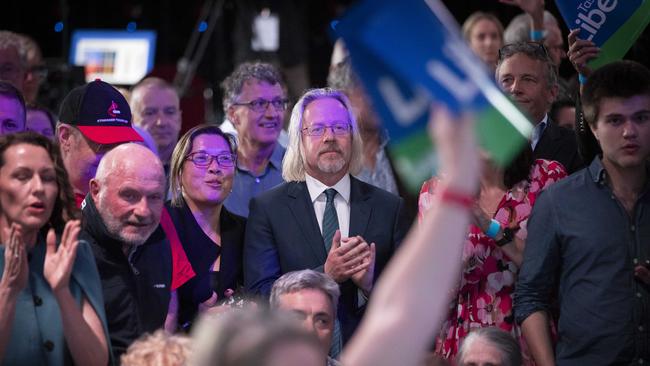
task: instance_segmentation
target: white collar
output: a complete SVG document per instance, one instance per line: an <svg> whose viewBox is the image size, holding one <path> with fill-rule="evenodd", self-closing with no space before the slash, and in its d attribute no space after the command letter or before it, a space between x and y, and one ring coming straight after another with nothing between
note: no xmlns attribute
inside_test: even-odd
<svg viewBox="0 0 650 366"><path fill-rule="evenodd" d="M349 203L350 198L351 184L350 175L346 174L332 187L327 186L318 180L312 177L308 174L305 174L305 180L309 193L312 203L328 188L334 188L340 196L344 199L346 203Z"/></svg>
<svg viewBox="0 0 650 366"><path fill-rule="evenodd" d="M541 121L535 126L537 127L546 126L547 123L548 125L548 114L545 114L545 115Z"/></svg>

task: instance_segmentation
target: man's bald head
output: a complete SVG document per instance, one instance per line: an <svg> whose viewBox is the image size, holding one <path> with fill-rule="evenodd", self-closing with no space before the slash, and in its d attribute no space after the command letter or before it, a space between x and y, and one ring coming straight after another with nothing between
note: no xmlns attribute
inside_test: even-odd
<svg viewBox="0 0 650 366"><path fill-rule="evenodd" d="M133 143L127 143L118 146L111 150L103 157L98 166L95 179L104 182L106 178L118 173L123 172L130 174L137 174L143 176L148 175L152 177L159 175L164 186L165 180L164 168L158 157L149 149L139 144Z"/></svg>
<svg viewBox="0 0 650 366"><path fill-rule="evenodd" d="M147 148L141 145L133 143L128 143L116 147L104 156L97 169L96 177L90 181L90 191L92 199L108 231L112 236L128 245L139 245L144 243L155 230L159 223L165 196L165 176L162 164L156 155Z"/></svg>

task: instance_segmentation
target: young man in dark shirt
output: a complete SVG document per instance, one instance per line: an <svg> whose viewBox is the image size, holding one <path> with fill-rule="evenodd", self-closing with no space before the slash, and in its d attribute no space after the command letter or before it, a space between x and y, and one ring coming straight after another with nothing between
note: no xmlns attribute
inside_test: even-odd
<svg viewBox="0 0 650 366"><path fill-rule="evenodd" d="M648 179L650 148L650 70L634 62L624 61L610 64L594 72L584 86L582 99L585 119L602 149L602 155L596 157L589 166L551 187L539 196L528 223L528 238L515 296L515 312L537 365L587 365L642 364L650 359L650 273L648 269L650 250L648 243L650 236L650 183ZM559 278L558 300L559 304L558 340L554 356L548 324L549 297L556 289L555 278Z"/></svg>

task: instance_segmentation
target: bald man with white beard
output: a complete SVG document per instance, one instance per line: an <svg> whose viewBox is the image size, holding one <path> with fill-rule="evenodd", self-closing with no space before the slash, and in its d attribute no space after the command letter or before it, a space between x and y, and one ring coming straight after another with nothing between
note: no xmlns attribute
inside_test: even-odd
<svg viewBox="0 0 650 366"><path fill-rule="evenodd" d="M99 164L95 178L90 181L90 191L82 205L82 231L79 236L80 240L86 240L91 244L101 278L110 339L114 356L117 360L131 343L146 332L151 332L163 326L168 312L172 274L172 257L169 243L162 230L158 229L165 195L165 175L161 161L146 147L131 142L116 147L105 155Z"/></svg>

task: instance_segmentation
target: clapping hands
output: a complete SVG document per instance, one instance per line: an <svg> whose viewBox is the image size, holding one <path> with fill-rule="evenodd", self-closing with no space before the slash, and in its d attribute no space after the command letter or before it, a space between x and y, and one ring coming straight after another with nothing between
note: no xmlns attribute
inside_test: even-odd
<svg viewBox="0 0 650 366"><path fill-rule="evenodd" d="M75 262L77 250L79 244L78 237L80 230L80 220L73 220L66 223L58 249L56 245L56 236L53 229L49 229L46 240L46 254L44 264L43 273L45 278L51 287L54 294L56 295L62 291L68 289L70 276Z"/></svg>

